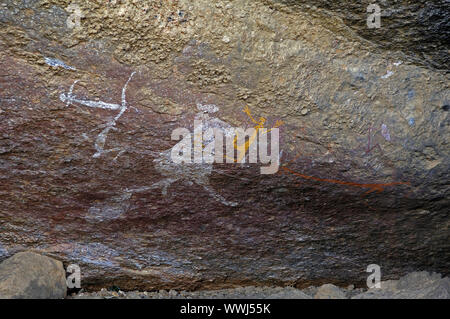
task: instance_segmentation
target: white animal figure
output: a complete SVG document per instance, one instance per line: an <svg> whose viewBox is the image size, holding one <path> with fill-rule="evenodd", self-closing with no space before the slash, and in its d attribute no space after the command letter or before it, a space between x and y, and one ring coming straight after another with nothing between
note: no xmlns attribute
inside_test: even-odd
<svg viewBox="0 0 450 319"><path fill-rule="evenodd" d="M156 170L166 178L150 186L126 190L130 193L134 193L145 192L154 189L161 188L163 195L167 195L167 190L169 186L175 182L182 182L189 186L195 183L203 188L210 196L224 205L234 207L239 203L229 201L219 194L214 191L210 184L209 178L213 170L213 164L204 163L187 163L177 164L172 161L171 156L172 149L159 153L158 157L154 160ZM201 111L196 115L195 120L203 120L203 133L209 128L221 128L227 135L235 130L227 123L209 115L218 111L217 107L213 105L207 105L197 104L197 108ZM215 143L214 137L203 142L206 144Z"/></svg>

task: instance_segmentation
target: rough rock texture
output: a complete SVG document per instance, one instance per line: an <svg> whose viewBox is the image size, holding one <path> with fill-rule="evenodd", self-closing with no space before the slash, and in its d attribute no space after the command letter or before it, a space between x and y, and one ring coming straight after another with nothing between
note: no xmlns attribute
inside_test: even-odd
<svg viewBox="0 0 450 319"><path fill-rule="evenodd" d="M351 298L355 299L450 299L450 280L448 277L442 278L441 275L435 273L431 274L426 272L414 272L403 277L397 281L381 282L381 289L374 288Z"/></svg>
<svg viewBox="0 0 450 319"><path fill-rule="evenodd" d="M372 289L354 288L352 284L346 288L340 288L331 284L326 284L319 287L312 286L302 290L291 287L250 287L252 286L238 288L206 291L196 291L192 292L171 290L169 291L162 290L153 292L144 292L134 291L126 292L116 289L106 289L104 288L97 292L89 292L81 291L77 294L73 293L67 298L80 299L249 299L310 299L314 298L319 299L390 299L394 298L403 299L450 299L450 286L448 277L442 278L441 275L424 272L413 272L397 280L390 280L381 282L381 289Z"/></svg>
<svg viewBox="0 0 450 319"><path fill-rule="evenodd" d="M344 292L338 287L332 284L325 284L318 288L317 292L314 296L314 299L346 299L346 296Z"/></svg>
<svg viewBox="0 0 450 319"><path fill-rule="evenodd" d="M0 264L0 299L60 299L66 296L67 289L65 272L62 262L31 252L23 252L14 255L13 257L7 259Z"/></svg>
<svg viewBox="0 0 450 319"><path fill-rule="evenodd" d="M125 292L120 290L118 291L103 289L97 292L82 292L68 296L69 299L312 299L312 297L301 290L291 287L258 287L248 286L239 288L203 291L194 291L192 292L171 290L167 291L163 290L155 292L145 292L133 291Z"/></svg>
<svg viewBox="0 0 450 319"><path fill-rule="evenodd" d="M338 0L331 1L325 0L278 0L278 2L289 4L293 8L298 8L303 11L322 16L329 20L342 19L346 26L350 28L365 40L375 45L377 50L391 50L407 55L408 59L420 64L434 67L448 73L450 63L448 50L450 38L450 0L418 0L414 1L396 0L370 0L360 1ZM369 4L377 4L381 10L381 27L372 29L366 28L367 14L367 8ZM329 26L335 31L345 35L348 32L345 27L338 27L331 22Z"/></svg>
<svg viewBox="0 0 450 319"><path fill-rule="evenodd" d="M83 16L78 27L70 28L77 20L70 0L2 0L0 12L0 259L30 248L81 266L83 288L97 288L115 284L123 289L175 289L222 288L251 284L290 285L304 287L328 282L336 284L365 283L367 264L380 264L384 281L420 269L448 274L449 112L449 77L441 70L446 63L429 55L424 61L408 43L395 43L395 51L362 39L360 33L370 36L364 25L348 27L338 14L323 14L327 8L309 8L277 1L224 0L134 1L76 1ZM242 110L247 106L255 119L266 118L265 127L273 127L278 119L284 121L280 128L281 167L276 175L260 175L260 164L176 165L170 162L171 132L182 126L192 131L194 119L202 118L206 125L256 127ZM427 29L408 20L415 34L426 34ZM401 1L402 9L418 1ZM447 49L436 56L447 57Z"/></svg>

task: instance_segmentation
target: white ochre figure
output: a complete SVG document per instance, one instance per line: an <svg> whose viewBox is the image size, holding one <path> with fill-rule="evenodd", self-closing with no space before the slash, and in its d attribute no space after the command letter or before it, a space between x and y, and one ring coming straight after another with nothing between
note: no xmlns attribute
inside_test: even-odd
<svg viewBox="0 0 450 319"><path fill-rule="evenodd" d="M127 109L128 107L126 100L126 91L128 85L135 73L134 71L129 77L127 81L122 89L122 104L115 104L99 101L87 100L79 99L73 96L73 91L75 84L79 81L75 81L70 88L68 94L62 93L60 96L60 100L68 106L75 103L92 108L96 108L112 110L119 110L116 116L109 121L104 128L96 138L95 146L96 152L93 156L94 158L98 158L104 154L112 152L118 152L114 160L116 160L119 156L123 154L124 150L120 148L114 148L106 150L104 149L106 141L108 135L111 130L116 130L116 124L117 122Z"/></svg>
<svg viewBox="0 0 450 319"><path fill-rule="evenodd" d="M172 148L158 154L159 156L153 160L156 170L165 178L151 185L133 189L127 189L126 192L131 193L139 193L146 192L153 189L161 189L163 195L167 195L168 188L175 182L181 182L189 186L195 184L200 186L213 198L224 205L233 207L238 205L238 203L226 200L223 196L219 194L211 187L209 179L213 170L213 164L204 162L198 163L193 162L187 163L175 163L172 159L171 155L173 150L180 142ZM233 134L234 130L232 126L222 120L209 116L219 110L215 105L208 105L196 104L199 111L195 117L195 121L202 121L202 132L196 132L193 134L202 134L210 128L218 128L222 130L227 134ZM203 141L206 144L216 143L213 136L208 139ZM216 170L217 173L222 174L220 171Z"/></svg>

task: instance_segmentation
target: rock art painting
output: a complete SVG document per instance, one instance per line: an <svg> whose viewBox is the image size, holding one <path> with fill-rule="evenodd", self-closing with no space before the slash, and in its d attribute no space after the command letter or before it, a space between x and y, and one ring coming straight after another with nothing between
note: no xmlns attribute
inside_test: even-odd
<svg viewBox="0 0 450 319"><path fill-rule="evenodd" d="M444 42L449 15L443 4L449 0L427 0L377 1L383 11L380 28L367 28L367 1L221 0L122 1L2 0L0 4L0 262L19 251L34 250L62 261L64 265L79 264L82 275L82 288L89 291L115 286L124 291L194 290L250 286L306 287L326 283L366 286L368 264L379 264L383 281L398 279L409 271L424 270L449 275L448 242L450 178L448 41ZM215 127L226 135L222 163L218 135L210 134ZM191 163L178 160L191 153ZM177 140L178 129L188 132ZM188 139L194 147L185 152ZM278 169L266 175L261 169Z"/></svg>
<svg viewBox="0 0 450 319"><path fill-rule="evenodd" d="M172 148L162 152L156 153L158 157L153 160L156 170L165 178L160 181L149 186L125 190L129 194L147 192L154 189L161 189L163 195L166 196L168 192L168 188L175 182L181 182L188 186L195 184L202 187L213 199L226 206L236 207L238 203L226 199L215 191L210 184L209 179L213 171L213 164L205 163L186 163L178 164L173 162L171 158ZM202 134L211 128L218 128L224 131L225 135L234 134L234 130L231 125L217 118L210 115L215 113L219 110L217 106L209 104L210 105L204 105L198 102L197 107L200 112L196 113L195 120L203 122L203 130ZM213 136L203 142L208 145L215 143L214 136ZM221 173L218 169L216 172Z"/></svg>
<svg viewBox="0 0 450 319"><path fill-rule="evenodd" d="M211 186L209 182L209 178L213 170L213 165L205 163L179 164L174 163L170 157L172 148L162 152L149 152L157 157L153 160L156 169L165 179L146 187L134 188L127 189L123 194L117 197L123 200L128 200L132 194L137 193L147 192L154 189L161 189L162 195L167 196L169 186L175 182L180 181L184 183L188 186L196 184L202 187L211 197L224 205L233 207L239 205L235 202L229 201L215 191ZM74 82L67 93L62 93L59 98L68 107L73 104L77 104L91 108L96 108L114 111L119 111L111 120L106 123L104 128L97 137L94 145L96 150L93 158L99 158L103 155L110 153L117 153L113 160L115 160L126 151L120 148L105 149L105 145L109 132L116 129L116 123L127 110L128 106L126 98L126 89L136 72L132 72L122 89L121 104L108 103L100 101L81 99L76 97L73 92L74 88L78 81ZM199 113L195 116L195 120L200 120L203 124L203 134L210 128L218 128L222 129L225 135L234 134L234 130L231 125L215 117L208 115L216 113L219 109L216 105L204 105L198 102L197 106ZM204 141L205 144L215 143L214 136ZM90 211L97 211L102 208L91 207ZM117 217L121 215L116 213Z"/></svg>
<svg viewBox="0 0 450 319"><path fill-rule="evenodd" d="M126 99L126 91L129 83L135 74L135 72L132 72L122 89L121 104L114 104L101 101L88 100L80 99L73 95L74 88L78 81L75 81L70 88L69 92L67 94L63 93L60 96L60 100L66 103L67 108L72 104L77 104L91 108L105 109L114 111L119 110L115 117L106 123L103 129L97 137L94 145L96 150L95 154L93 154L93 158L98 158L105 154L113 152L118 152L114 159L115 161L121 155L123 154L124 150L120 148L109 149L105 150L105 145L109 132L116 129L116 124L123 114L127 111L128 107Z"/></svg>

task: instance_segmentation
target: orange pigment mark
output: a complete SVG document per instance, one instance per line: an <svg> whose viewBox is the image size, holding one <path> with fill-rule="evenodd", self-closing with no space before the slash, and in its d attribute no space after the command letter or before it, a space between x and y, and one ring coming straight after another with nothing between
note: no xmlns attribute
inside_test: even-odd
<svg viewBox="0 0 450 319"><path fill-rule="evenodd" d="M300 177L305 179L318 181L320 182L324 182L343 185L370 189L364 194L368 194L375 191L382 192L384 191L386 187L397 185L410 185L410 182L396 182L381 184L369 184L350 182L331 179L326 179L305 175L294 171L286 167L282 167L283 170Z"/></svg>
<svg viewBox="0 0 450 319"><path fill-rule="evenodd" d="M250 147L256 140L258 133L261 129L264 129L264 125L267 119L261 116L259 121L255 120L251 114L250 110L247 105L243 110L254 124L256 124L255 128L254 126L255 131L253 135L248 138L250 139L242 144L238 145L238 135L235 136L233 143L234 147L237 151L238 155L236 161L233 157L234 162L241 162L246 155ZM284 124L283 121L277 120L274 127L265 131L263 134L266 134L270 132L275 128L277 128ZM230 158L227 155L226 158Z"/></svg>

